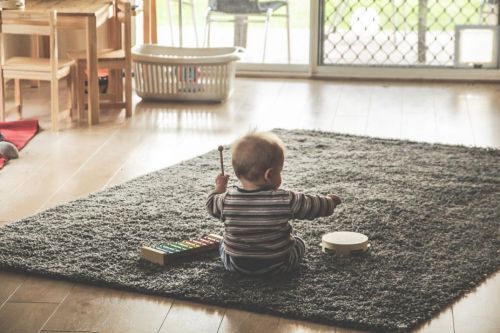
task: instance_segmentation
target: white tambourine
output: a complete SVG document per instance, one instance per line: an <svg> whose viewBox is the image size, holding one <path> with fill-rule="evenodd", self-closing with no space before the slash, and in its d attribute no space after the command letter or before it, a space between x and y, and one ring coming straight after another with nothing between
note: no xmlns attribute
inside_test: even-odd
<svg viewBox="0 0 500 333"><path fill-rule="evenodd" d="M363 253L367 251L370 247L367 236L361 233L353 232L340 231L338 232L334 232L328 233L322 236L321 248L324 253L333 252L339 255L349 255Z"/></svg>

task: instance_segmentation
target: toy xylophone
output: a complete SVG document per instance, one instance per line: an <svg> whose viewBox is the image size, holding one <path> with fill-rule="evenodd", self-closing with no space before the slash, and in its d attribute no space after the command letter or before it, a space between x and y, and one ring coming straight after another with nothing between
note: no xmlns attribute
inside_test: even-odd
<svg viewBox="0 0 500 333"><path fill-rule="evenodd" d="M175 242L153 246L142 246L140 252L140 256L147 261L161 265L165 265L169 261L175 258L189 256L198 253L207 252L218 249L219 245L223 238L221 235L209 234L198 239Z"/></svg>

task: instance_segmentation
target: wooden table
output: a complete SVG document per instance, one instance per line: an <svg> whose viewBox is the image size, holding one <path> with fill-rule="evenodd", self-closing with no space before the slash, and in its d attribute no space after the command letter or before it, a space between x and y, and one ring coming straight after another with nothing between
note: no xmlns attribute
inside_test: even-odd
<svg viewBox="0 0 500 333"><path fill-rule="evenodd" d="M99 123L99 96L98 73L97 42L97 28L103 24L113 16L113 0L26 0L25 8L17 11L23 11L27 15L32 12L47 12L47 16L49 11L56 10L60 29L79 29L86 30L87 61L88 79L88 95L89 117L89 124L93 125ZM37 35L35 30L32 35Z"/></svg>

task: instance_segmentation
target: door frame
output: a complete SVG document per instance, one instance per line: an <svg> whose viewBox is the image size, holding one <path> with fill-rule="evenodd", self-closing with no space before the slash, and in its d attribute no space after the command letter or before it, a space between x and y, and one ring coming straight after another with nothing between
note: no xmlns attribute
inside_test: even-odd
<svg viewBox="0 0 500 333"><path fill-rule="evenodd" d="M310 0L310 27L309 50L309 64L281 64L241 63L236 63L236 75L241 76L266 77L309 78L331 79L331 78L354 79L418 80L435 81L477 81L500 82L500 69L480 69L433 67L399 67L379 66L325 65L321 65L320 56L322 33L322 24L320 15L321 6L324 0Z"/></svg>

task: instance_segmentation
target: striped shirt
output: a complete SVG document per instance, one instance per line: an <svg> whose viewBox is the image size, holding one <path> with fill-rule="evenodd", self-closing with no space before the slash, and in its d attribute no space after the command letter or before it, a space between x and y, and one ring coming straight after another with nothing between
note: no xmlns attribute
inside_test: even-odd
<svg viewBox="0 0 500 333"><path fill-rule="evenodd" d="M213 216L220 219L225 224L224 241L225 250L230 256L251 258L268 259L282 258L288 255L294 243L290 219L313 219L319 217L332 215L335 207L333 200L328 196L311 195L285 190L260 190L250 191L235 187L223 193L214 192L209 194L206 206L209 213Z"/></svg>

